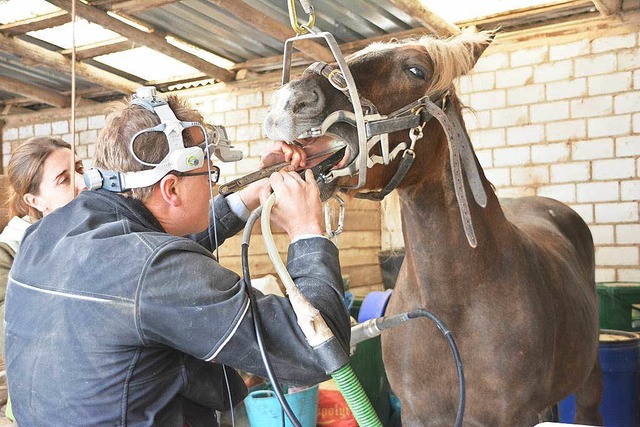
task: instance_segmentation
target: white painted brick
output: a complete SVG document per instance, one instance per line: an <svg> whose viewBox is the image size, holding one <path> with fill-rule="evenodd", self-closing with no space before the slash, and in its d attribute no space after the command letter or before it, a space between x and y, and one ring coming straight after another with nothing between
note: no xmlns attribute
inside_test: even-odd
<svg viewBox="0 0 640 427"><path fill-rule="evenodd" d="M463 110L463 117L465 125L468 130L481 129L485 129L491 127L491 115L490 111L481 111Z"/></svg>
<svg viewBox="0 0 640 427"><path fill-rule="evenodd" d="M220 112L221 113L207 113L204 117L205 121L208 123L216 125L224 125L224 113Z"/></svg>
<svg viewBox="0 0 640 427"><path fill-rule="evenodd" d="M487 130L478 130L469 132L470 138L475 148L481 148L502 147L506 145L505 140L505 129L489 129Z"/></svg>
<svg viewBox="0 0 640 427"><path fill-rule="evenodd" d="M533 78L533 71L532 67L521 67L519 68L513 68L505 70L496 71L495 76L495 84L496 88L505 88L521 86L531 83Z"/></svg>
<svg viewBox="0 0 640 427"><path fill-rule="evenodd" d="M614 225L593 225L589 227L593 237L594 244L598 245L609 244L614 244Z"/></svg>
<svg viewBox="0 0 640 427"><path fill-rule="evenodd" d="M617 53L617 71L631 70L631 71L640 69L640 49L636 48L618 52Z"/></svg>
<svg viewBox="0 0 640 427"><path fill-rule="evenodd" d="M620 157L627 156L640 156L640 135L632 135L634 136L620 137L616 138L616 156Z"/></svg>
<svg viewBox="0 0 640 427"><path fill-rule="evenodd" d="M496 90L492 91L474 93L470 94L470 106L477 110L489 110L497 108L503 108L506 104L506 94L504 90Z"/></svg>
<svg viewBox="0 0 640 427"><path fill-rule="evenodd" d="M637 265L640 259L639 258L638 247L627 247L617 246L613 247L609 246L605 246L601 247L596 247L595 255L596 263L597 265L612 266L618 266L616 265L626 266Z"/></svg>
<svg viewBox="0 0 640 427"><path fill-rule="evenodd" d="M571 100L571 118L577 118L610 115L613 110L613 96L599 96L597 97L592 97L575 100Z"/></svg>
<svg viewBox="0 0 640 427"><path fill-rule="evenodd" d="M616 243L621 244L631 244L640 243L640 224L618 224L615 226L616 230Z"/></svg>
<svg viewBox="0 0 640 427"><path fill-rule="evenodd" d="M81 118L76 118L75 122L75 126L76 132L87 130L87 119L83 117Z"/></svg>
<svg viewBox="0 0 640 427"><path fill-rule="evenodd" d="M631 129L631 115L619 115L621 116L616 116L597 118L590 118L587 120L588 134L589 138L596 138L606 136L611 136L624 135L629 133Z"/></svg>
<svg viewBox="0 0 640 427"><path fill-rule="evenodd" d="M237 134L235 126L225 126L227 134L228 137L230 141L236 141L237 139L236 134Z"/></svg>
<svg viewBox="0 0 640 427"><path fill-rule="evenodd" d="M481 72L492 71L509 67L509 59L508 54L504 53L498 53L490 55L481 57L476 64L474 68L476 72Z"/></svg>
<svg viewBox="0 0 640 427"><path fill-rule="evenodd" d="M614 156L614 148L613 139L609 138L604 138L602 139L594 139L574 142L572 145L572 158L575 160L584 160L593 159L610 158Z"/></svg>
<svg viewBox="0 0 640 427"><path fill-rule="evenodd" d="M507 128L507 144L511 146L516 145L538 143L544 141L545 134L544 131L544 125L529 125L527 126L520 126Z"/></svg>
<svg viewBox="0 0 640 427"><path fill-rule="evenodd" d="M571 204L570 207L579 215L580 215L587 224L593 224L593 204Z"/></svg>
<svg viewBox="0 0 640 427"><path fill-rule="evenodd" d="M640 91L635 91L633 92L629 92L615 96L614 99L614 110L615 114L620 114L632 112L636 112L640 111Z"/></svg>
<svg viewBox="0 0 640 427"><path fill-rule="evenodd" d="M632 79L631 72L619 72L606 75L596 76L592 76L588 78L588 94L591 96L596 95L620 92L629 90L631 87L631 81Z"/></svg>
<svg viewBox="0 0 640 427"><path fill-rule="evenodd" d="M633 72L633 85L634 89L640 89L640 70L637 70Z"/></svg>
<svg viewBox="0 0 640 427"><path fill-rule="evenodd" d="M529 123L528 116L528 110L526 106L517 106L519 107L514 107L499 109L493 109L491 112L491 122L493 127L503 127L524 125Z"/></svg>
<svg viewBox="0 0 640 427"><path fill-rule="evenodd" d="M225 113L225 117L224 124L226 126L232 126L243 125L248 124L248 116L249 118L248 110L238 110L234 111L230 111Z"/></svg>
<svg viewBox="0 0 640 427"><path fill-rule="evenodd" d="M549 183L549 169L545 166L530 166L526 167L514 167L511 171L511 179L513 185L526 185L537 186Z"/></svg>
<svg viewBox="0 0 640 427"><path fill-rule="evenodd" d="M32 125L25 125L27 126L23 126L19 127L18 131L20 139L25 139L30 138L34 136L34 130Z"/></svg>
<svg viewBox="0 0 640 427"><path fill-rule="evenodd" d="M626 268L622 269L617 269L618 281L623 282L640 282L640 268L632 268L628 269Z"/></svg>
<svg viewBox="0 0 640 427"><path fill-rule="evenodd" d="M7 154L9 154L11 151L11 143L9 142L3 142L2 145L2 153Z"/></svg>
<svg viewBox="0 0 640 427"><path fill-rule="evenodd" d="M595 272L595 280L597 283L608 282L612 282L616 280L616 269L596 267Z"/></svg>
<svg viewBox="0 0 640 427"><path fill-rule="evenodd" d="M547 86L547 94L546 98L550 101L562 99L582 97L587 93L587 82L585 78L579 78L573 80L548 83Z"/></svg>
<svg viewBox="0 0 640 427"><path fill-rule="evenodd" d="M556 143L552 144L543 144L533 145L531 148L532 163L546 163L567 161L569 159L570 151L569 146L565 143Z"/></svg>
<svg viewBox="0 0 640 427"><path fill-rule="evenodd" d="M211 112L227 112L232 111L237 109L237 97L233 95L229 94L222 95L215 95L212 99L212 103L213 107Z"/></svg>
<svg viewBox="0 0 640 427"><path fill-rule="evenodd" d="M552 183L579 182L584 181L588 181L590 177L590 166L589 162L571 162L569 163L550 165L550 175Z"/></svg>
<svg viewBox="0 0 640 427"><path fill-rule="evenodd" d="M574 184L561 184L557 185L548 185L542 186L537 188L537 195L552 198L560 201L566 203L571 203L576 202L576 190Z"/></svg>
<svg viewBox="0 0 640 427"><path fill-rule="evenodd" d="M262 107L260 108L253 108L249 110L249 123L254 124L262 124L270 108L266 107Z"/></svg>
<svg viewBox="0 0 640 427"><path fill-rule="evenodd" d="M92 144L96 142L97 140L98 131L94 129L91 130L81 131L77 133L78 137L78 140L80 144Z"/></svg>
<svg viewBox="0 0 640 427"><path fill-rule="evenodd" d="M260 140L256 141L252 141L249 145L249 156L259 158L265 153L267 149L271 149L272 141L268 140Z"/></svg>
<svg viewBox="0 0 640 427"><path fill-rule="evenodd" d="M544 44L543 46L527 49L518 50L511 52L511 59L510 63L511 67L515 67L546 62L548 55L549 47Z"/></svg>
<svg viewBox="0 0 640 427"><path fill-rule="evenodd" d="M56 122L52 122L52 130L53 134L58 135L64 134L69 132L70 127L69 126L69 122L67 121L60 121Z"/></svg>
<svg viewBox="0 0 640 427"><path fill-rule="evenodd" d="M595 212L596 222L601 223L638 222L639 218L638 213L638 206L637 202L625 202L621 203L611 203L595 204Z"/></svg>
<svg viewBox="0 0 640 427"><path fill-rule="evenodd" d="M589 182L585 183L577 183L577 201L581 203L596 202L607 202L619 200L619 193L618 189L619 187L617 182Z"/></svg>
<svg viewBox="0 0 640 427"><path fill-rule="evenodd" d="M597 53L610 51L614 50L634 47L636 43L636 36L634 32L630 34L606 37L603 37L593 40L591 44L592 53Z"/></svg>
<svg viewBox="0 0 640 427"><path fill-rule="evenodd" d="M459 87L461 92L475 92L488 91L492 90L496 87L495 76L494 72L486 72L484 73L475 73L468 75L460 77L459 82Z"/></svg>
<svg viewBox="0 0 640 427"><path fill-rule="evenodd" d="M546 124L547 141L552 141L584 138L586 135L586 125L584 120L569 120L567 121L557 122Z"/></svg>
<svg viewBox="0 0 640 427"><path fill-rule="evenodd" d="M492 168L490 169L485 169L485 175L489 181L497 187L505 187L510 185L510 168Z"/></svg>
<svg viewBox="0 0 640 427"><path fill-rule="evenodd" d="M104 127L105 123L105 116L103 115L94 115L96 116L92 116L88 117L88 128L91 129L96 129L100 130Z"/></svg>
<svg viewBox="0 0 640 427"><path fill-rule="evenodd" d="M261 138L261 126L256 124L248 125L238 126L236 130L236 136L237 140L242 141L249 141L256 140Z"/></svg>
<svg viewBox="0 0 640 427"><path fill-rule="evenodd" d="M260 168L260 158L246 157L241 162L237 162L237 166L236 168L238 173L243 174L249 173L254 171Z"/></svg>
<svg viewBox="0 0 640 427"><path fill-rule="evenodd" d="M487 149L485 150L475 150L475 153L483 169L486 168L490 168L493 166L492 151L493 150Z"/></svg>
<svg viewBox="0 0 640 427"><path fill-rule="evenodd" d="M3 130L3 141L8 141L17 140L19 135L18 134L18 128L7 128Z"/></svg>
<svg viewBox="0 0 640 427"><path fill-rule="evenodd" d="M626 201L640 201L640 180L636 179L637 180L625 181L621 181L621 200Z"/></svg>
<svg viewBox="0 0 640 427"><path fill-rule="evenodd" d="M507 105L511 105L534 104L545 100L545 88L544 84L538 84L536 85L529 85L521 87L512 88L507 91Z"/></svg>
<svg viewBox="0 0 640 427"><path fill-rule="evenodd" d="M93 160L92 162L92 160L95 154L95 144L92 144L88 146L87 159L86 158L83 162L85 169L88 169L92 167Z"/></svg>
<svg viewBox="0 0 640 427"><path fill-rule="evenodd" d="M70 144L74 143L73 142L73 135L70 133L66 133L68 134L61 135L60 138L64 141Z"/></svg>
<svg viewBox="0 0 640 427"><path fill-rule="evenodd" d="M43 123L39 124L34 125L34 135L37 136L50 136L52 133L51 123Z"/></svg>
<svg viewBox="0 0 640 427"><path fill-rule="evenodd" d="M566 60L564 61L554 62L537 65L534 70L534 74L533 75L535 83L543 83L567 79L573 76L573 64L571 60Z"/></svg>
<svg viewBox="0 0 640 427"><path fill-rule="evenodd" d="M598 160L594 160L592 163L592 179L596 180L617 179L621 179L632 178L635 174L635 161L631 158L619 158L621 159Z"/></svg>
<svg viewBox="0 0 640 427"><path fill-rule="evenodd" d="M575 59L574 74L575 77L589 76L610 73L616 71L616 55L613 53L609 53L600 55Z"/></svg>
<svg viewBox="0 0 640 427"><path fill-rule="evenodd" d="M75 147L75 155L81 159L84 159L88 157L88 146L86 145L79 145ZM84 166L84 161L83 164Z"/></svg>
<svg viewBox="0 0 640 427"><path fill-rule="evenodd" d="M530 106L530 119L532 123L538 123L542 122L544 123L559 120L563 120L569 118L569 101L557 101L555 102L541 103Z"/></svg>
<svg viewBox="0 0 640 427"><path fill-rule="evenodd" d="M249 108L254 107L259 107L263 106L263 101L262 92L254 92L252 93L238 95L237 101L237 105L239 109Z"/></svg>
<svg viewBox="0 0 640 427"><path fill-rule="evenodd" d="M496 193L499 198L515 198L520 197L535 196L535 189L529 185L524 187L518 187L498 188Z"/></svg>
<svg viewBox="0 0 640 427"><path fill-rule="evenodd" d="M633 132L636 133L640 133L640 113L633 115Z"/></svg>
<svg viewBox="0 0 640 427"><path fill-rule="evenodd" d="M498 148L494 150L494 165L498 166L519 165L526 164L530 162L530 151L529 147L515 147L511 148Z"/></svg>
<svg viewBox="0 0 640 427"><path fill-rule="evenodd" d="M589 53L589 41L586 39L581 41L551 46L550 45L549 52L549 60L553 61L576 57L585 55Z"/></svg>

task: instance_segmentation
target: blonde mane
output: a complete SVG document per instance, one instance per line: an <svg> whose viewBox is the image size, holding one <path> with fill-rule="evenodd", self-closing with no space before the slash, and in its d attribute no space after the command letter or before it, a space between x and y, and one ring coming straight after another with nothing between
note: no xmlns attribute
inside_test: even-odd
<svg viewBox="0 0 640 427"><path fill-rule="evenodd" d="M423 48L433 63L434 67L433 79L426 94L430 94L445 90L450 87L455 80L471 71L477 60L476 49L483 50L491 41L495 35L495 31L484 31L476 32L469 29L460 34L446 39L440 39L429 36L423 36L418 39L408 39L396 42L379 42L373 43L349 58L353 59L371 53L389 49L393 49L404 46L414 46Z"/></svg>

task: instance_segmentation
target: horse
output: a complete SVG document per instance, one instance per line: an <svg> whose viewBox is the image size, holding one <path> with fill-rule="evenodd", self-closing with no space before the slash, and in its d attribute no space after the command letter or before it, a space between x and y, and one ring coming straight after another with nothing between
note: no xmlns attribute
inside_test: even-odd
<svg viewBox="0 0 640 427"><path fill-rule="evenodd" d="M577 213L558 201L542 197L526 197L499 201L471 146L462 115L463 106L455 91L454 80L470 71L496 34L490 31L468 32L446 39L428 37L373 44L345 58L364 109L383 117L415 118L410 131L389 126L387 157L397 151L395 158L384 165L382 144L376 144L365 185L355 191L385 189L394 180L399 197L406 255L385 314L402 313L421 307L435 313L453 333L462 359L466 384L465 426L534 426L555 403L576 392L576 423L601 424L599 411L602 383L598 359L599 335L593 241L589 228ZM453 425L459 398L456 371L449 348L435 325L424 319L409 322L382 333L383 362L391 386L401 402L403 426L438 426ZM343 140L349 148L338 167L354 163L359 153L357 126L347 121L336 121L324 137L302 138L309 129L321 127L324 120L337 110L355 111L345 87L345 76L329 64L315 64L299 77L276 90L263 125L267 137L319 148L324 140ZM331 190L354 187L354 177L336 175ZM404 175L396 175L408 150L410 138L414 161ZM474 194L470 203L465 194Z"/></svg>

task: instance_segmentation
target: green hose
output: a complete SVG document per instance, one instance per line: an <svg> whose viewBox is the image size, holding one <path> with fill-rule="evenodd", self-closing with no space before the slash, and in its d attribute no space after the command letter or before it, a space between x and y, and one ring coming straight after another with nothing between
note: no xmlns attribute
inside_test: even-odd
<svg viewBox="0 0 640 427"><path fill-rule="evenodd" d="M331 374L332 378L336 381L339 389L346 401L360 427L382 427L382 424L372 406L352 368L347 364Z"/></svg>

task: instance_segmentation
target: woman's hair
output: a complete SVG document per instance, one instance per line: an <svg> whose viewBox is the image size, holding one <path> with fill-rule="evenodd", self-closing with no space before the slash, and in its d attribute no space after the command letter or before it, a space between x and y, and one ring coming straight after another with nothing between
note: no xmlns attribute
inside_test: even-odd
<svg viewBox="0 0 640 427"><path fill-rule="evenodd" d="M42 219L42 213L36 209L28 205L24 200L24 195L28 193L37 195L42 180L43 168L45 162L51 153L58 149L63 148L71 149L71 145L61 139L50 137L34 137L21 144L12 154L8 166L9 191L8 204L10 217L17 216L21 217L29 215L32 220Z"/></svg>
<svg viewBox="0 0 640 427"><path fill-rule="evenodd" d="M122 172L136 172L152 168L137 161L130 152L130 141L136 133L145 129L154 127L160 124L160 120L157 114L137 105L132 105L126 102L114 106L107 117L105 126L100 133L97 140L94 159L94 166L101 169ZM155 164L159 163L169 152L169 147L164 136L159 132L149 132L137 137L134 149L138 158L148 163ZM178 120L184 121L203 122L203 116L196 110L190 108L186 101L174 95L169 95L166 101ZM143 201L150 196L155 185L141 188L135 188L121 194ZM190 146L196 144L192 141L185 139L185 146Z"/></svg>

